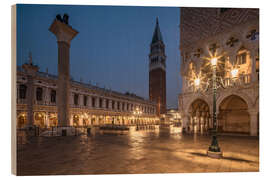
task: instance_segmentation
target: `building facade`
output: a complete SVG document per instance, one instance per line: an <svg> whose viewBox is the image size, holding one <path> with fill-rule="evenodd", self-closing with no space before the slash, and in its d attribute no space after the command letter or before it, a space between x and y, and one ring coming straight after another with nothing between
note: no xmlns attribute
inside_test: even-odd
<svg viewBox="0 0 270 180"><path fill-rule="evenodd" d="M156 104L150 101L129 93L124 94L92 85L70 80L69 102L69 126L98 126L107 124L124 125L151 124L158 123L159 119L156 115ZM45 72L39 72L38 67L33 65L30 60L29 63L17 68L17 127L20 128L30 125L35 125L41 127L50 127L59 125L57 113L57 95L60 93L57 86L57 76L51 75ZM29 122L28 114L33 115L33 122ZM133 113L138 111L141 113Z"/></svg>
<svg viewBox="0 0 270 180"><path fill-rule="evenodd" d="M180 41L181 63L182 90L178 98L179 112L180 112L185 130L191 132L202 132L206 131L213 126L212 118L213 114L213 94L211 84L212 74L212 70L210 62L211 58L216 57L218 61L217 68L217 78L220 88L217 89L216 104L217 126L218 132L231 133L243 133L255 136L259 134L259 9L225 8L181 8L180 13Z"/></svg>
<svg viewBox="0 0 270 180"><path fill-rule="evenodd" d="M152 101L157 103L157 115L164 114L166 113L166 63L165 46L163 42L162 37L160 30L158 19L157 18L155 29L150 47L149 62L149 99Z"/></svg>

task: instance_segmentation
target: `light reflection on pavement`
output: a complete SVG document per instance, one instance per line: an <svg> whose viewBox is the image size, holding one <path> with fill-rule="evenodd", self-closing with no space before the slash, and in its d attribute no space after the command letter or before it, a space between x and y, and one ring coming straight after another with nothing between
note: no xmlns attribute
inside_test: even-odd
<svg viewBox="0 0 270 180"><path fill-rule="evenodd" d="M226 172L255 171L259 171L259 142L258 138L250 137L245 137L225 136L219 137L219 143L224 155L224 159L213 159L206 156L206 151L211 141L211 137L204 135L182 135L177 127L172 129L150 130L135 131L135 128L126 133L99 133L90 136L56 137L34 137L29 140L24 139L25 144L20 144L17 151L18 163L17 165L18 175L35 175L58 174L114 174L151 173L211 172Z"/></svg>

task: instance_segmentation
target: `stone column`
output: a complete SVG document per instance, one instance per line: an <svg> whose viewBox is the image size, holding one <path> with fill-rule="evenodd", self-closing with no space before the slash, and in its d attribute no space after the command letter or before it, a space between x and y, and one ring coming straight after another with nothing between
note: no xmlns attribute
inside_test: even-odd
<svg viewBox="0 0 270 180"><path fill-rule="evenodd" d="M250 111L249 110L250 118L250 135L253 136L257 136L258 134L258 125L257 112L254 110Z"/></svg>
<svg viewBox="0 0 270 180"><path fill-rule="evenodd" d="M28 126L32 126L34 125L33 108L35 95L36 95L34 87L34 79L37 72L39 68L36 66L32 64L32 57L30 54L29 59L29 63L27 64L23 64L23 69L26 71L27 75L27 88L26 92L27 104L27 124Z"/></svg>
<svg viewBox="0 0 270 180"><path fill-rule="evenodd" d="M78 103L80 107L83 107L84 105L84 95L83 94L79 94L79 99L78 97L79 102Z"/></svg>
<svg viewBox="0 0 270 180"><path fill-rule="evenodd" d="M48 127L49 125L49 113L47 111L45 114L45 126Z"/></svg>
<svg viewBox="0 0 270 180"><path fill-rule="evenodd" d="M252 82L256 82L257 80L256 65L256 53L254 49L253 52L252 50L250 54L251 66L251 80Z"/></svg>
<svg viewBox="0 0 270 180"><path fill-rule="evenodd" d="M187 133L188 119L188 115L184 114L186 115L183 115L183 130L184 128Z"/></svg>
<svg viewBox="0 0 270 180"><path fill-rule="evenodd" d="M92 96L88 96L88 107L90 107L91 109L92 105Z"/></svg>
<svg viewBox="0 0 270 180"><path fill-rule="evenodd" d="M69 119L70 126L73 126L73 115L74 114L70 113L70 118L69 116L70 121Z"/></svg>
<svg viewBox="0 0 270 180"><path fill-rule="evenodd" d="M194 130L194 122L193 117L190 117L190 132L193 132Z"/></svg>
<svg viewBox="0 0 270 180"><path fill-rule="evenodd" d="M205 133L204 132L205 127L204 116L201 116L200 119L200 124L201 122L200 126L202 127L200 127L201 131L201 133Z"/></svg>
<svg viewBox="0 0 270 180"><path fill-rule="evenodd" d="M120 101L118 101L119 105L119 110L118 108L118 104L117 107L118 111L122 111L122 102Z"/></svg>
<svg viewBox="0 0 270 180"><path fill-rule="evenodd" d="M112 100L109 100L109 109L112 109Z"/></svg>
<svg viewBox="0 0 270 180"><path fill-rule="evenodd" d="M57 93L57 104L58 114L59 126L66 126L70 125L69 118L69 89L70 77L69 73L70 69L69 55L70 45L71 40L79 33L71 27L68 23L68 16L66 15L65 14L63 20L60 15L53 21L53 22L49 29L52 33L56 36L58 45L58 79L57 86L58 84Z"/></svg>
<svg viewBox="0 0 270 180"><path fill-rule="evenodd" d="M196 133L199 131L201 131L200 127L201 129L201 125L200 121L201 119L200 118L201 114L198 109L196 112Z"/></svg>

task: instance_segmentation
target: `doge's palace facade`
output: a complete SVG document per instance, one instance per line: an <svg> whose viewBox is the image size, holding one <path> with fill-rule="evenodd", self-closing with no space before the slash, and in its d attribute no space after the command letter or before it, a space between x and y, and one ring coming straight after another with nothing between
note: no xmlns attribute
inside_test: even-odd
<svg viewBox="0 0 270 180"><path fill-rule="evenodd" d="M180 25L180 39L181 67L180 72L182 79L182 90L178 98L179 106L179 110L181 114L183 126L186 131L196 133L206 131L213 126L212 118L213 112L213 95L211 87L207 89L210 83L212 69L207 64L207 59L210 59L214 51L218 59L218 66L217 73L220 83L224 85L224 88L218 88L216 100L217 116L217 124L218 132L231 133L242 133L257 136L259 133L259 9L225 8L181 8L180 12L181 16Z"/></svg>

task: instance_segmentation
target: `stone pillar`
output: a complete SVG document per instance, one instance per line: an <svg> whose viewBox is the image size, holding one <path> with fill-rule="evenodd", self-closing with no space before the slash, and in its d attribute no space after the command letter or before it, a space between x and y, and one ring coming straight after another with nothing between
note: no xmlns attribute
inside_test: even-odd
<svg viewBox="0 0 270 180"><path fill-rule="evenodd" d="M186 115L183 115L183 130L184 128L187 133L188 119L188 115L184 114Z"/></svg>
<svg viewBox="0 0 270 180"><path fill-rule="evenodd" d="M50 92L48 87L44 87L46 88L43 88L44 92L44 97L43 102L45 103L42 103L46 105L50 103Z"/></svg>
<svg viewBox="0 0 270 180"><path fill-rule="evenodd" d="M257 80L256 65L256 53L254 49L253 52L252 50L250 54L251 66L251 80L252 82L256 82Z"/></svg>
<svg viewBox="0 0 270 180"><path fill-rule="evenodd" d="M63 20L60 15L53 21L53 22L49 29L52 33L56 36L58 45L58 79L57 86L58 84L57 93L57 106L58 114L59 126L66 126L70 125L69 120L69 89L70 77L69 73L70 69L69 55L70 45L71 40L79 33L71 27L68 23L68 16L66 15L65 14Z"/></svg>
<svg viewBox="0 0 270 180"><path fill-rule="evenodd" d="M122 102L119 101L119 111L122 111L122 104L123 106Z"/></svg>
<svg viewBox="0 0 270 180"><path fill-rule="evenodd" d="M73 114L70 113L69 122L70 126L73 126Z"/></svg>
<svg viewBox="0 0 270 180"><path fill-rule="evenodd" d="M49 113L47 111L45 114L45 126L48 127L49 125Z"/></svg>
<svg viewBox="0 0 270 180"><path fill-rule="evenodd" d="M250 111L249 110L250 118L250 135L253 136L257 136L258 134L258 125L257 112L254 110Z"/></svg>
<svg viewBox="0 0 270 180"><path fill-rule="evenodd" d="M27 74L27 88L26 92L27 104L27 124L28 126L32 126L34 125L33 108L34 101L36 93L35 94L34 83L34 79L36 74L39 69L38 66L33 65L32 62L32 57L30 53L29 58L29 63L27 64L23 64L23 68Z"/></svg>
<svg viewBox="0 0 270 180"><path fill-rule="evenodd" d="M79 102L78 103L80 107L84 106L84 98L83 100L84 96L83 94L78 94L79 96L78 100Z"/></svg>
<svg viewBox="0 0 270 180"><path fill-rule="evenodd" d="M202 115L200 118L200 130L202 134L204 132L205 124L204 125L205 121L204 123L204 117Z"/></svg>
<svg viewBox="0 0 270 180"><path fill-rule="evenodd" d="M190 126L190 132L193 132L194 130L194 122L193 117L190 117L190 124L189 122Z"/></svg>
<svg viewBox="0 0 270 180"><path fill-rule="evenodd" d="M109 109L112 109L112 100L109 100Z"/></svg>
<svg viewBox="0 0 270 180"><path fill-rule="evenodd" d="M201 131L201 125L200 121L201 119L200 118L201 114L198 109L196 112L196 132Z"/></svg>

